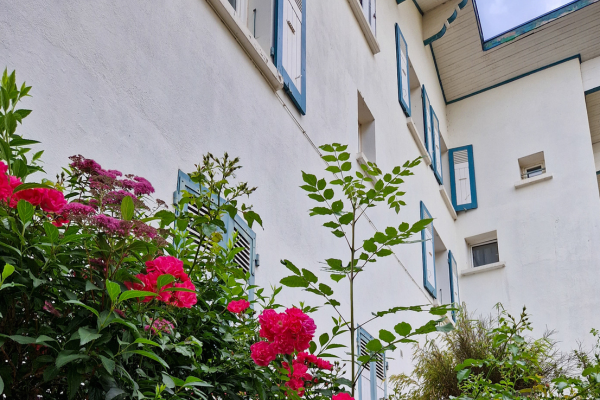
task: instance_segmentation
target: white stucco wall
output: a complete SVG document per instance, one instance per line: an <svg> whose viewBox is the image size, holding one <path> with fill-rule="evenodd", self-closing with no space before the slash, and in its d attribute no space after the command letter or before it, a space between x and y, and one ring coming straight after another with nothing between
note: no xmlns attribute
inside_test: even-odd
<svg viewBox="0 0 600 400"><path fill-rule="evenodd" d="M456 228L460 237L468 237L493 230L497 230L500 259L506 262L506 268L461 278L462 295L473 311L487 313L496 302L502 302L510 312L517 314L524 305L528 307L537 334L541 335L545 329L557 329L556 337L565 349L574 348L577 340L590 339L589 330L597 325L597 297L595 293L599 283L598 267L600 260L600 202L579 63L573 60L451 105L448 109L452 147L473 144L479 208L459 215ZM517 158L544 151L547 174L553 174L553 179L518 189L513 186L521 178ZM468 249L464 242L460 252L466 256Z"/></svg>
<svg viewBox="0 0 600 400"><path fill-rule="evenodd" d="M375 119L378 164L385 170L420 156L397 100L394 23L399 22L409 46L411 61L427 89L446 136L445 107L429 48L422 47L421 18L413 3L378 2L378 36L381 52L373 56L346 0L307 1L307 116L300 116L282 91L276 95L205 0L159 1L152 2L104 0L91 3L31 0L15 3L5 2L0 18L0 48L6 67L17 70L18 80L33 86L32 97L24 103L34 111L19 130L23 135L43 141L47 173L52 177L73 153L93 158L106 167L144 176L154 184L159 198L170 201L176 182L177 170L190 171L205 151L241 157L244 167L236 177L260 188L251 199L264 221L264 230L257 228L257 250L262 260L256 274L256 284L268 287L288 274L278 261L287 257L299 266L319 270L318 262L329 257L344 257L344 243L322 228L323 219L309 218L307 210L314 205L298 187L302 184L300 170L321 174L325 166L310 142L319 145L332 142L348 143L352 152L358 151L357 120L357 91L361 92ZM364 322L372 312L398 305L427 304L433 300L422 289L421 244L399 247L396 258L390 257L365 274L357 285L358 298L357 319ZM436 229L448 247L457 244L454 223L441 198L431 169L421 164L405 184L407 206L398 215L385 209L367 212L373 225L363 222L367 233L406 221L418 221L421 199L436 218ZM380 327L391 328L402 319L416 326L424 316L407 315L366 326L375 335ZM289 306L303 300L317 304L313 296L290 288L281 296L280 302ZM390 374L409 367L409 358L404 347L405 359L395 353L390 361ZM330 320L325 310L316 316L320 332L326 331ZM345 298L345 289L336 285L340 301ZM292 115L288 114L280 99L289 107Z"/></svg>

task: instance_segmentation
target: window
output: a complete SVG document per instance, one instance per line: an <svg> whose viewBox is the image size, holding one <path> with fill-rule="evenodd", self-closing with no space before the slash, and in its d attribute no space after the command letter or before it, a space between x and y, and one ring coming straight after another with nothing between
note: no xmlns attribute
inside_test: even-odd
<svg viewBox="0 0 600 400"><path fill-rule="evenodd" d="M434 231L433 222L421 231L422 249L423 271L423 283L425 288L435 300L436 296L436 282L435 259L435 254ZM423 202L420 203L421 209L421 214L420 212L421 219L431 219L432 217L425 206Z"/></svg>
<svg viewBox="0 0 600 400"><path fill-rule="evenodd" d="M521 172L521 179L526 179L535 177L543 174L546 172L544 156L544 151L520 158L518 161Z"/></svg>
<svg viewBox="0 0 600 400"><path fill-rule="evenodd" d="M362 158L366 161L376 163L376 148L375 125L375 121L373 116L360 92L358 94L358 141L359 153L362 153Z"/></svg>
<svg viewBox="0 0 600 400"><path fill-rule="evenodd" d="M473 267L478 267L486 265L493 264L499 262L498 242L495 240L486 243L475 245L471 248L473 260Z"/></svg>
<svg viewBox="0 0 600 400"><path fill-rule="evenodd" d="M451 197L453 207L457 212L478 208L475 176L475 172L473 154L473 149L472 145L450 149L448 153L450 175Z"/></svg>
<svg viewBox="0 0 600 400"><path fill-rule="evenodd" d="M358 400L379 400L387 397L387 364L386 359L385 354L375 354L372 361L360 372L360 376L358 382ZM357 332L357 336L358 352L359 356L372 354L366 348L366 344L374 338L362 327L358 327Z"/></svg>
<svg viewBox="0 0 600 400"><path fill-rule="evenodd" d="M305 49L306 41L306 0L276 0L277 5L276 10L277 19L276 24L275 65L284 78L284 88L302 115L306 114L306 53Z"/></svg>
<svg viewBox="0 0 600 400"><path fill-rule="evenodd" d="M411 116L410 82L409 67L409 61L407 48L407 44L403 36L398 24L396 24L396 36L397 58L397 70L398 90L399 102L407 118Z"/></svg>
<svg viewBox="0 0 600 400"><path fill-rule="evenodd" d="M255 248L256 234L238 214L232 219L228 214L221 216L227 231L223 233L223 239L220 244L222 247L226 247L229 241L234 239L234 233L237 234L235 247L244 249L234 255L234 260L245 273L250 273L249 286L254 284L255 269L257 258ZM174 193L174 203L177 204L182 197L182 192L185 191L197 197L203 189L196 183L191 180L189 176L179 170L178 177L177 189ZM209 212L205 205L199 208L194 204L186 204L184 211L198 215L205 215ZM200 244L201 233L195 229L187 227L188 233L196 244ZM215 205L219 200L223 203L224 199L219 199L216 195L212 195L212 201ZM251 289L248 296L250 302L253 300L253 289Z"/></svg>
<svg viewBox="0 0 600 400"><path fill-rule="evenodd" d="M451 303L455 306L461 306L460 297L458 279L458 270L456 261L451 250L448 253L448 260L450 283ZM456 322L456 313L454 310L452 313L453 320Z"/></svg>
<svg viewBox="0 0 600 400"><path fill-rule="evenodd" d="M433 163L433 142L432 127L431 120L432 122L431 113L432 109L431 104L424 84L422 87L422 97L423 115L424 133L425 145L429 156Z"/></svg>
<svg viewBox="0 0 600 400"><path fill-rule="evenodd" d="M373 34L376 34L376 0L359 0L364 14L369 24Z"/></svg>
<svg viewBox="0 0 600 400"><path fill-rule="evenodd" d="M441 136L438 117L431 106L431 120L433 140L433 156L431 165L434 171L434 174L439 184L442 185L443 183L442 167L441 148Z"/></svg>

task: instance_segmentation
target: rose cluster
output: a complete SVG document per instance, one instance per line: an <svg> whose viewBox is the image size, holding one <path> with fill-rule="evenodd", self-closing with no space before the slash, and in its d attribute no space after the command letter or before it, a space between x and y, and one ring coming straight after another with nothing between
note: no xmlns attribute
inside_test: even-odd
<svg viewBox="0 0 600 400"><path fill-rule="evenodd" d="M308 373L309 368L329 370L333 368L330 362L304 352L308 349L317 327L312 319L298 308L291 308L282 313L278 313L271 309L263 311L259 318L260 328L260 336L268 340L255 343L251 346L251 356L256 364L260 366L267 366L276 359L279 354L297 354L293 360L291 367L287 362L283 362L282 366L289 371L288 375L290 379L285 385L291 389L297 391L301 397L304 393L305 384L314 382L312 375Z"/></svg>
<svg viewBox="0 0 600 400"><path fill-rule="evenodd" d="M141 283L124 282L128 289L148 291L153 292L158 294L157 299L171 305L182 308L190 308L197 303L197 296L195 292L179 291L168 291L165 289L174 288L180 288L192 290L196 289L189 277L184 271L182 261L172 256L162 256L146 262L147 274L139 274L135 276ZM169 274L175 278L175 281L164 286L158 289L158 276ZM151 295L140 300L143 302L148 302L154 299Z"/></svg>
<svg viewBox="0 0 600 400"><path fill-rule="evenodd" d="M8 168L6 164L0 161L0 200L12 208L16 208L19 200L26 200L34 206L39 206L45 212L59 215L67 203L62 192L58 190L49 188L34 188L22 190L14 193L15 188L23 183L18 177L12 176L7 174Z"/></svg>
<svg viewBox="0 0 600 400"><path fill-rule="evenodd" d="M241 299L239 300L230 302L227 307L228 311L229 311L236 314L240 314L244 312L245 310L249 308L250 304L246 299Z"/></svg>

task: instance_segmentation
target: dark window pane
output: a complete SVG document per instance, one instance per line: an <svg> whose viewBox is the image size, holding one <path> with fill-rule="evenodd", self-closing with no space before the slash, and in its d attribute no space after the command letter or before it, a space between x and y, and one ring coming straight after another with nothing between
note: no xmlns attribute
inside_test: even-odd
<svg viewBox="0 0 600 400"><path fill-rule="evenodd" d="M473 259L473 263L474 267L495 263L499 261L498 247L497 242L472 247Z"/></svg>
<svg viewBox="0 0 600 400"><path fill-rule="evenodd" d="M535 166L537 167L533 167L526 170L526 174L528 178L540 175L543 173L543 170L541 166Z"/></svg>
<svg viewBox="0 0 600 400"><path fill-rule="evenodd" d="M236 4L237 0L228 0L229 2L236 11L237 9Z"/></svg>

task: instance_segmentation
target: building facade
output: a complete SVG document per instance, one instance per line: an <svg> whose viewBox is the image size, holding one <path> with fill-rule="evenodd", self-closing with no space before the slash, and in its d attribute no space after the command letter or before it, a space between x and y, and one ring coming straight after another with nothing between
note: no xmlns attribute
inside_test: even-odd
<svg viewBox="0 0 600 400"><path fill-rule="evenodd" d="M358 284L358 321L368 320L373 312L399 305L466 303L471 312L488 314L498 302L515 314L526 304L537 332L553 328L564 349L571 349L597 325L597 288L600 283L600 199L596 171L600 170L600 29L600 1L582 0L484 43L481 38L476 6L472 0L195 0L63 2L56 0L3 1L0 16L0 47L5 65L34 88L25 106L34 110L20 132L43 143L45 167L51 176L67 164L69 155L82 154L106 166L146 177L156 186L158 199L170 200L181 183L179 171L192 171L205 152L240 156L244 167L236 178L259 188L251 200L264 222L264 229L255 228L251 235L255 253L260 255L260 266L253 265L255 283L268 288L287 275L279 260L285 258L315 271L326 257L344 258L344 244L320 225L325 221L307 215L313 203L301 189L301 171L326 176L318 145L334 142L348 144L355 168L368 159L385 171L421 156L423 161L404 185L406 206L398 214L388 209L369 209L362 229L366 236L386 227L431 216L435 222L416 239L424 242L394 247L394 254L364 273ZM385 393L384 375L410 369L410 347L386 355L387 366L361 382L361 400ZM366 326L358 340L403 320L417 324L424 316L404 314ZM319 300L301 291L286 290L278 302L291 305L303 301L317 305ZM330 318L323 311L316 320L320 331L327 331ZM345 297L345 288L339 288L339 300Z"/></svg>

